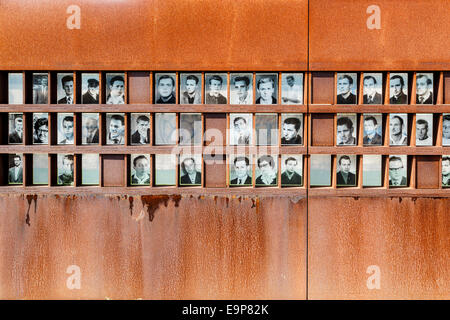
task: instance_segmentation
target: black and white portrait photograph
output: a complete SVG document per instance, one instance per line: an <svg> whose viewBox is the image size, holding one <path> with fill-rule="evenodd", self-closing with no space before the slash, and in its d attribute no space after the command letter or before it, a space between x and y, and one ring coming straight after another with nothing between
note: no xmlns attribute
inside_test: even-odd
<svg viewBox="0 0 450 320"><path fill-rule="evenodd" d="M255 124L256 142L258 146L278 145L279 140L278 135L279 130L278 129L278 114L274 113L255 113Z"/></svg>
<svg viewBox="0 0 450 320"><path fill-rule="evenodd" d="M155 76L155 104L176 104L176 99L175 95L176 93L176 73L156 73Z"/></svg>
<svg viewBox="0 0 450 320"><path fill-rule="evenodd" d="M252 140L253 124L252 114L243 114L239 113L237 114L230 114L230 145L248 145L252 144Z"/></svg>
<svg viewBox="0 0 450 320"><path fill-rule="evenodd" d="M432 146L433 144L433 114L425 114L417 113L416 116L416 146Z"/></svg>
<svg viewBox="0 0 450 320"><path fill-rule="evenodd" d="M227 74L223 73L219 74L205 74L205 104L227 104L227 91L228 87Z"/></svg>
<svg viewBox="0 0 450 320"><path fill-rule="evenodd" d="M281 145L303 145L303 114L281 114Z"/></svg>
<svg viewBox="0 0 450 320"><path fill-rule="evenodd" d="M231 187L235 186L239 187L240 186L252 186L252 164L251 159L252 161L251 155L231 155L229 159L230 159L230 180L229 184Z"/></svg>
<svg viewBox="0 0 450 320"><path fill-rule="evenodd" d="M275 72L271 74L256 74L255 80L256 88L256 99L255 103L258 104L265 105L278 104L278 76Z"/></svg>
<svg viewBox="0 0 450 320"><path fill-rule="evenodd" d="M48 167L49 169L49 158L48 154L33 153L32 156L32 175L33 173L32 181L33 185L48 185L49 172Z"/></svg>
<svg viewBox="0 0 450 320"><path fill-rule="evenodd" d="M48 74L46 73L33 73L33 104L47 104L48 102Z"/></svg>
<svg viewBox="0 0 450 320"><path fill-rule="evenodd" d="M390 146L397 146L395 145L403 146L408 144L408 114L389 114L389 122Z"/></svg>
<svg viewBox="0 0 450 320"><path fill-rule="evenodd" d="M363 123L364 127L363 136L363 145L368 146L381 146L383 143L382 117L382 114L364 114Z"/></svg>
<svg viewBox="0 0 450 320"><path fill-rule="evenodd" d="M74 104L74 82L73 73L58 73L57 76L57 103L60 104Z"/></svg>
<svg viewBox="0 0 450 320"><path fill-rule="evenodd" d="M150 143L150 113L131 113L131 118L130 122L131 130L131 145L146 145Z"/></svg>
<svg viewBox="0 0 450 320"><path fill-rule="evenodd" d="M382 155L377 154L371 155L366 154L362 156L363 158L363 187L378 187L382 186Z"/></svg>
<svg viewBox="0 0 450 320"><path fill-rule="evenodd" d="M323 186L331 186L331 155L327 154L311 154L310 159L310 186L316 187Z"/></svg>
<svg viewBox="0 0 450 320"><path fill-rule="evenodd" d="M202 117L201 113L180 113L180 145L201 145L202 139Z"/></svg>
<svg viewBox="0 0 450 320"><path fill-rule="evenodd" d="M357 144L357 114L337 114L337 146L353 146Z"/></svg>
<svg viewBox="0 0 450 320"><path fill-rule="evenodd" d="M82 125L82 144L86 145L93 144L99 144L99 113L82 113L82 119L81 117Z"/></svg>
<svg viewBox="0 0 450 320"><path fill-rule="evenodd" d="M130 185L150 185L150 155L146 154L130 154Z"/></svg>
<svg viewBox="0 0 450 320"><path fill-rule="evenodd" d="M450 113L444 113L443 116L443 122L442 141L442 145L445 146L450 146Z"/></svg>
<svg viewBox="0 0 450 320"><path fill-rule="evenodd" d="M447 188L449 188L450 186L450 155L443 155L442 158L442 187Z"/></svg>
<svg viewBox="0 0 450 320"><path fill-rule="evenodd" d="M282 83L281 88L281 96L282 104L297 105L303 104L303 73L283 73L281 77L282 77L281 82Z"/></svg>
<svg viewBox="0 0 450 320"><path fill-rule="evenodd" d="M426 104L428 105L433 104L433 73L417 73L416 76L416 104Z"/></svg>
<svg viewBox="0 0 450 320"><path fill-rule="evenodd" d="M111 145L125 145L125 113L106 113L106 144Z"/></svg>
<svg viewBox="0 0 450 320"><path fill-rule="evenodd" d="M48 113L33 113L33 144L48 144L49 131L48 118Z"/></svg>
<svg viewBox="0 0 450 320"><path fill-rule="evenodd" d="M23 142L23 129L24 131L23 122L23 113L9 113L8 116L8 126L9 124L8 133L8 144L22 144Z"/></svg>
<svg viewBox="0 0 450 320"><path fill-rule="evenodd" d="M257 160L255 171L256 180L255 181L255 186L277 186L278 178L278 155L258 155Z"/></svg>
<svg viewBox="0 0 450 320"><path fill-rule="evenodd" d="M390 104L408 104L408 73L390 73L389 85L389 89Z"/></svg>
<svg viewBox="0 0 450 320"><path fill-rule="evenodd" d="M407 155L393 155L389 157L389 187L407 187Z"/></svg>
<svg viewBox="0 0 450 320"><path fill-rule="evenodd" d="M253 104L253 73L240 73L238 74L231 74L230 79L230 104Z"/></svg>
<svg viewBox="0 0 450 320"><path fill-rule="evenodd" d="M282 154L281 157L281 186L286 187L303 186L303 155L298 155Z"/></svg>
<svg viewBox="0 0 450 320"><path fill-rule="evenodd" d="M164 186L171 186L176 185L176 174L177 156L174 154L155 154L155 185Z"/></svg>
<svg viewBox="0 0 450 320"><path fill-rule="evenodd" d="M171 145L176 144L177 140L177 132L176 113L155 113L155 119L154 123L155 127L155 145Z"/></svg>
<svg viewBox="0 0 450 320"><path fill-rule="evenodd" d="M357 167L356 163L357 159L356 155L337 155L336 182L336 186L356 186L357 180Z"/></svg>
<svg viewBox="0 0 450 320"><path fill-rule="evenodd" d="M186 73L180 73L180 104L201 104L202 77L201 73L190 74Z"/></svg>
<svg viewBox="0 0 450 320"><path fill-rule="evenodd" d="M382 78L382 73L364 73L363 80L363 104L383 104L382 97L382 91L383 85L382 81L383 77Z"/></svg>
<svg viewBox="0 0 450 320"><path fill-rule="evenodd" d="M124 73L106 73L106 104L125 104L125 77Z"/></svg>
<svg viewBox="0 0 450 320"><path fill-rule="evenodd" d="M201 185L202 181L202 158L200 154L195 155L187 154L181 154L179 159L180 167L180 173L179 184L182 186L196 186Z"/></svg>
<svg viewBox="0 0 450 320"><path fill-rule="evenodd" d="M24 93L23 86L24 88L23 79L23 74L21 73L8 73L8 103L11 104L23 104L24 100Z"/></svg>
<svg viewBox="0 0 450 320"><path fill-rule="evenodd" d="M357 73L337 73L337 97L336 104L357 104Z"/></svg>
<svg viewBox="0 0 450 320"><path fill-rule="evenodd" d="M8 184L23 184L23 154L10 154L8 158L9 162L8 179Z"/></svg>
<svg viewBox="0 0 450 320"><path fill-rule="evenodd" d="M58 131L57 136L58 144L74 144L74 114L72 113L58 113L57 116L57 123Z"/></svg>
<svg viewBox="0 0 450 320"><path fill-rule="evenodd" d="M81 156L81 169L82 173L81 177L82 181L81 185L99 185L99 173L100 175L99 166L99 154L89 154L83 153Z"/></svg>
<svg viewBox="0 0 450 320"><path fill-rule="evenodd" d="M72 154L58 154L57 157L57 183L58 185L67 186L73 186L74 184L74 155Z"/></svg>
<svg viewBox="0 0 450 320"><path fill-rule="evenodd" d="M83 104L98 104L99 102L99 74L97 73L82 73L81 80L82 91L81 102Z"/></svg>

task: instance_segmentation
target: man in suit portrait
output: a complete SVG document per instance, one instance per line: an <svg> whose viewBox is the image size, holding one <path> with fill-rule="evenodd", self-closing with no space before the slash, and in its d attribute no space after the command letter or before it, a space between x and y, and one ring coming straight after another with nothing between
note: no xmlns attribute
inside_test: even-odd
<svg viewBox="0 0 450 320"><path fill-rule="evenodd" d="M354 95L351 91L353 84L353 80L351 76L347 75L343 75L338 78L337 88L340 93L337 97L337 104L356 104L356 95Z"/></svg>
<svg viewBox="0 0 450 320"><path fill-rule="evenodd" d="M351 160L349 156L348 155L344 155L339 158L338 162L340 169L337 173L337 185L340 186L355 186L356 184L356 176L354 173L350 172L351 164Z"/></svg>
<svg viewBox="0 0 450 320"><path fill-rule="evenodd" d="M341 145L356 145L356 139L353 135L354 130L353 123L350 118L346 117L340 117L337 121L337 132L338 144Z"/></svg>
<svg viewBox="0 0 450 320"><path fill-rule="evenodd" d="M288 157L285 161L285 170L281 175L281 185L284 186L294 185L298 186L302 185L302 176L296 172L295 173L295 169L297 166L297 161L298 160L293 157Z"/></svg>
<svg viewBox="0 0 450 320"><path fill-rule="evenodd" d="M390 78L390 92L392 95L390 99L390 104L407 104L408 102L407 96L403 91L405 85L403 77L399 75L395 75Z"/></svg>
<svg viewBox="0 0 450 320"><path fill-rule="evenodd" d="M133 144L148 144L149 142L149 138L150 132L149 125L150 121L148 117L144 115L141 115L137 118L136 123L136 130L132 135L131 139Z"/></svg>
<svg viewBox="0 0 450 320"><path fill-rule="evenodd" d="M234 144L237 145L249 145L250 143L250 134L246 119L242 117L236 117L233 122L233 125L235 132L234 136L235 140Z"/></svg>
<svg viewBox="0 0 450 320"><path fill-rule="evenodd" d="M274 81L273 77L268 76L266 77L262 77L258 80L256 89L260 97L256 100L256 104L268 105L273 104L277 104L277 99L273 96L275 89Z"/></svg>
<svg viewBox="0 0 450 320"><path fill-rule="evenodd" d="M404 169L404 167L403 162L401 158L396 156L391 156L389 159L389 186L405 186L407 185L407 181L406 176L403 175Z"/></svg>
<svg viewBox="0 0 450 320"><path fill-rule="evenodd" d="M8 176L8 182L11 184L22 184L23 182L23 170L21 156L19 155L14 155L13 159L14 163L14 166L9 169Z"/></svg>
<svg viewBox="0 0 450 320"><path fill-rule="evenodd" d="M64 136L63 139L57 144L74 144L74 117L72 116L65 116L62 122L62 126L61 130Z"/></svg>
<svg viewBox="0 0 450 320"><path fill-rule="evenodd" d="M85 125L85 134L84 136L85 142L83 143L88 144L98 144L99 142L98 119L93 116L89 116L86 120Z"/></svg>
<svg viewBox="0 0 450 320"><path fill-rule="evenodd" d="M252 104L253 102L251 90L250 85L250 80L248 76L238 76L233 79L233 85L234 87L232 91L231 89L231 104Z"/></svg>
<svg viewBox="0 0 450 320"><path fill-rule="evenodd" d="M62 87L64 91L66 96L65 97L58 100L58 104L73 104L73 76L72 76L66 75L68 76L65 76L61 79Z"/></svg>
<svg viewBox="0 0 450 320"><path fill-rule="evenodd" d="M407 145L407 136L403 134L403 129L404 123L403 119L399 116L395 115L390 120L390 145Z"/></svg>
<svg viewBox="0 0 450 320"><path fill-rule="evenodd" d="M368 116L364 118L364 131L363 144L366 145L382 145L382 136L377 133L378 125L376 118L373 116Z"/></svg>
<svg viewBox="0 0 450 320"><path fill-rule="evenodd" d="M416 122L416 145L426 145L428 146L432 145L432 137L428 131L429 131L429 125L427 121L423 119L418 119Z"/></svg>
<svg viewBox="0 0 450 320"><path fill-rule="evenodd" d="M175 81L173 77L169 75L163 75L158 78L157 86L157 90L159 95L159 97L156 102L158 104L175 104L176 102L174 91L175 85Z"/></svg>
<svg viewBox="0 0 450 320"><path fill-rule="evenodd" d="M99 102L99 81L95 79L92 78L87 80L88 84L88 86L87 90L82 96L82 103L85 104L98 104Z"/></svg>
<svg viewBox="0 0 450 320"><path fill-rule="evenodd" d="M443 117L443 134L442 145L445 146L450 146L450 114L445 114Z"/></svg>
<svg viewBox="0 0 450 320"><path fill-rule="evenodd" d="M257 164L259 169L261 173L261 175L257 177L255 183L256 185L265 186L272 186L277 185L277 172L275 168L275 162L272 156L268 155L264 155L260 157L259 157L257 161Z"/></svg>
<svg viewBox="0 0 450 320"><path fill-rule="evenodd" d="M363 98L363 104L381 104L382 102L382 98L381 94L376 91L376 87L377 83L375 77L369 75L364 77L363 84L364 88L363 89L364 93Z"/></svg>
<svg viewBox="0 0 450 320"><path fill-rule="evenodd" d="M183 185L201 185L201 173L197 172L196 168L196 164L194 158L190 157L186 158L185 158L181 164L181 168L183 173L185 173L180 179L180 184Z"/></svg>
<svg viewBox="0 0 450 320"><path fill-rule="evenodd" d="M230 183L231 186L240 186L251 185L252 183L252 179L250 173L250 162L248 157L243 156L239 156L234 159L234 171L236 175L236 178L231 180Z"/></svg>
<svg viewBox="0 0 450 320"><path fill-rule="evenodd" d="M442 186L445 187L450 187L450 156L443 156L442 161Z"/></svg>
<svg viewBox="0 0 450 320"><path fill-rule="evenodd" d="M121 115L115 114L111 116L108 135L107 136L107 144L123 145L124 143L124 117Z"/></svg>
<svg viewBox="0 0 450 320"><path fill-rule="evenodd" d="M21 144L23 140L23 115L21 114L16 114L14 118L14 127L12 132L10 132L8 139L8 143L13 144Z"/></svg>
<svg viewBox="0 0 450 320"><path fill-rule="evenodd" d="M61 173L58 177L58 185L65 185L63 186L73 185L74 177L74 159L73 155L67 154L69 155L64 155L64 157L62 161L62 168Z"/></svg>
<svg viewBox="0 0 450 320"><path fill-rule="evenodd" d="M106 102L106 104L123 104L125 103L124 90L124 80L123 76L118 75L111 78L109 85L110 92L107 97Z"/></svg>
<svg viewBox="0 0 450 320"><path fill-rule="evenodd" d="M209 78L209 89L207 94L206 95L206 104L226 104L227 102L227 98L223 96L220 92L221 91L223 82L222 78L218 75L213 75L213 76Z"/></svg>
<svg viewBox="0 0 450 320"><path fill-rule="evenodd" d="M48 119L46 118L38 118L35 122L34 124L34 128L33 143L38 144L48 144Z"/></svg>
<svg viewBox="0 0 450 320"><path fill-rule="evenodd" d="M201 99L199 90L198 86L199 82L199 78L195 75L188 75L185 81L185 85L186 91L183 92L180 99L180 103L183 104L201 104Z"/></svg>
<svg viewBox="0 0 450 320"><path fill-rule="evenodd" d="M36 104L47 104L48 102L48 79L46 75L33 75L33 103Z"/></svg>
<svg viewBox="0 0 450 320"><path fill-rule="evenodd" d="M300 134L301 121L297 118L291 117L292 118L287 118L283 121L282 128L282 133L281 144L284 145L302 145L302 138Z"/></svg>
<svg viewBox="0 0 450 320"><path fill-rule="evenodd" d="M133 164L134 174L132 174L131 179L131 184L134 185L149 185L150 183L150 178L149 161L146 156L142 155L140 155L133 159Z"/></svg>
<svg viewBox="0 0 450 320"><path fill-rule="evenodd" d="M416 104L433 104L433 94L431 90L432 90L432 79L431 79L425 74L418 74L416 80Z"/></svg>

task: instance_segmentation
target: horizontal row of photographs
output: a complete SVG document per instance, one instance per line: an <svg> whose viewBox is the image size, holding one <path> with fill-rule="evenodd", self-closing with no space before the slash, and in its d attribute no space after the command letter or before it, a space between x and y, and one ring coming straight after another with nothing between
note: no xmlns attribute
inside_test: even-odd
<svg viewBox="0 0 450 320"><path fill-rule="evenodd" d="M254 186L267 187L279 186L284 187L303 187L303 155L284 154L280 156L266 154L257 156L254 163L251 155L229 155L229 177L228 186L233 187L252 186L255 177ZM179 186L201 186L203 177L203 163L201 155L184 154L179 156ZM177 185L176 176L177 156L172 154L156 155L155 156L154 186L172 186ZM331 187L332 161L331 154L311 155L310 186ZM131 154L130 158L129 175L129 185L151 185L151 156L147 154ZM341 187L357 186L357 155L337 155L336 168L336 186ZM363 179L362 183L363 187L382 187L382 155L363 155L362 163ZM408 162L407 155L390 155L389 160L389 187L408 187ZM82 185L99 185L100 174L98 154L81 154ZM57 185L66 186L74 186L74 154L57 154ZM49 170L48 154L32 154L33 185L48 185ZM23 184L23 169L22 164L23 154L9 154L8 184ZM442 187L450 187L450 156L446 155L442 157ZM253 164L256 168L253 174Z"/></svg>

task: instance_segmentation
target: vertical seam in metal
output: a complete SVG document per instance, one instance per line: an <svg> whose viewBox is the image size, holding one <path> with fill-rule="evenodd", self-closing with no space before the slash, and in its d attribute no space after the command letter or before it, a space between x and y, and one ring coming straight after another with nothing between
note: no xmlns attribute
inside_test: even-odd
<svg viewBox="0 0 450 320"><path fill-rule="evenodd" d="M309 187L307 183L306 186L306 245L306 300L309 300L309 275L308 271L309 265L308 263L309 259ZM307 7L308 5L307 12L307 66L306 70L309 75L308 80L308 85L312 84L310 77L311 77L310 70L310 0L307 0ZM307 109L308 121L312 121L311 120L309 109L311 90L308 86L306 104L307 102ZM306 154L309 158L309 136L312 132L308 132L308 138L306 144ZM307 173L308 181L310 181L309 173ZM310 173L311 171L308 165L307 169Z"/></svg>

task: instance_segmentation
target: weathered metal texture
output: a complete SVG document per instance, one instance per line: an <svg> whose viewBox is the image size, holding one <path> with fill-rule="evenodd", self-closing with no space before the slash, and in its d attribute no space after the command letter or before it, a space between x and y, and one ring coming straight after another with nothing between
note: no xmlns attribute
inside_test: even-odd
<svg viewBox="0 0 450 320"><path fill-rule="evenodd" d="M170 196L119 197L115 196L35 196L11 195L0 198L0 299L64 299L68 298L119 299L304 299L306 295L306 200L287 197L245 198ZM71 264L81 268L81 289L68 290L66 283L69 276L66 271Z"/></svg>
<svg viewBox="0 0 450 320"><path fill-rule="evenodd" d="M440 198L330 198L310 198L308 202L308 299L450 299L450 199ZM373 273L366 273L368 267L373 265L380 267L380 289L368 289L367 280Z"/></svg>

